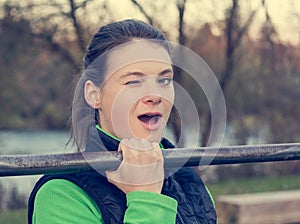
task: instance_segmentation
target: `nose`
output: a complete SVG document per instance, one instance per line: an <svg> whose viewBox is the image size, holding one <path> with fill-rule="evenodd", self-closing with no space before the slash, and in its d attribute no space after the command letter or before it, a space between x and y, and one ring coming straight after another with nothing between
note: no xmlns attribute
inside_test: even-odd
<svg viewBox="0 0 300 224"><path fill-rule="evenodd" d="M149 105L155 105L161 103L162 99L161 96L155 95L150 95L143 97L142 100L143 103Z"/></svg>

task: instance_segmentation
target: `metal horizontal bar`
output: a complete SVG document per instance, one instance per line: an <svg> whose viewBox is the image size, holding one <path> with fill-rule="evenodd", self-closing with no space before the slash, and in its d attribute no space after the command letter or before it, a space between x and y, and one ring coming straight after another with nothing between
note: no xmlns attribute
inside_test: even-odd
<svg viewBox="0 0 300 224"><path fill-rule="evenodd" d="M163 154L165 163L165 167L198 166L247 163L260 162L284 161L293 160L300 160L300 143L290 143L288 144L251 145L241 146L231 146L211 147L189 148L164 149ZM92 169L102 170L116 169L122 159L122 155L118 152L106 152L87 152L79 153L57 154L25 155L4 155L0 156L0 176L12 176L29 175L78 172L86 171Z"/></svg>

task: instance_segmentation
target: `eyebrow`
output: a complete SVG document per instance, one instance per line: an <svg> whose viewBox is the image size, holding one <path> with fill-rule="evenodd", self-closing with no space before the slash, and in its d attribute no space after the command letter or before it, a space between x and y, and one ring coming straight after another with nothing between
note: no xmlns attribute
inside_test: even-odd
<svg viewBox="0 0 300 224"><path fill-rule="evenodd" d="M146 75L147 74L145 74L141 72L128 72L121 76L121 78L125 78L129 76L135 76L142 77ZM171 69L166 69L162 71L157 75L162 76L169 73L173 73L173 70Z"/></svg>

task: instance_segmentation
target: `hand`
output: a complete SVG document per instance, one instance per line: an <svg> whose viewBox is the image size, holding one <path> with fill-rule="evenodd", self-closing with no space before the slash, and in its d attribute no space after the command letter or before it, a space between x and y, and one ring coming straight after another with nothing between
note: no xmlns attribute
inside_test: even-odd
<svg viewBox="0 0 300 224"><path fill-rule="evenodd" d="M108 181L112 183L125 193L128 193L132 191L146 191L158 193L161 193L164 177L163 159L162 152L160 148L158 143L151 143L145 139L140 140L136 139L123 139L119 145L118 151L122 151L123 159L119 167L116 171L107 171L106 173Z"/></svg>

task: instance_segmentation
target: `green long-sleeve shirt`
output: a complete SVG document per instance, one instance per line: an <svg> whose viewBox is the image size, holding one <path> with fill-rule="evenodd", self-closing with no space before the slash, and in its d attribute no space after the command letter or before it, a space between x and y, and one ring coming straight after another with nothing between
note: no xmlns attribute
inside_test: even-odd
<svg viewBox="0 0 300 224"><path fill-rule="evenodd" d="M79 187L70 181L61 179L55 179L49 181L42 186L37 193L34 204L33 224L50 224L57 223L70 224L83 223L87 224L104 223L99 209L95 202ZM148 192L139 191L135 191L126 194L127 204L127 208L124 219L124 223L137 224L141 223L145 224L149 223L175 223L177 210L177 201L165 195Z"/></svg>

